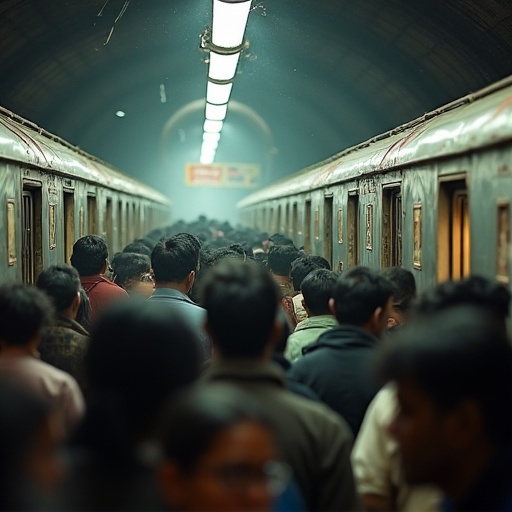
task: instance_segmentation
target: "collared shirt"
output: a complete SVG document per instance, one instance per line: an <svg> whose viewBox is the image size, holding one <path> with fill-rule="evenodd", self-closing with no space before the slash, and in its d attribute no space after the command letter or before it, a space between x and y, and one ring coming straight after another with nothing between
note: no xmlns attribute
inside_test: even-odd
<svg viewBox="0 0 512 512"><path fill-rule="evenodd" d="M116 284L108 279L100 275L93 276L84 276L80 277L81 283L90 301L90 311L91 321L93 321L102 310L112 302L118 299L128 296L127 292Z"/></svg>
<svg viewBox="0 0 512 512"><path fill-rule="evenodd" d="M147 300L152 302L164 304L174 311L185 321L197 338L198 345L205 359L211 357L212 346L211 341L204 329L206 318L206 310L192 301L187 295L173 288L156 288L151 296Z"/></svg>

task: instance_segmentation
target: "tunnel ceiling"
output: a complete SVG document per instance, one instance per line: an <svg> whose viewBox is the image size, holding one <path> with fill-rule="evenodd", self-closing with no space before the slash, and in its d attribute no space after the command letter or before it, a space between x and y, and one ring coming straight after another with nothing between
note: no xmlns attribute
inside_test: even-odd
<svg viewBox="0 0 512 512"><path fill-rule="evenodd" d="M273 154L273 178L281 177L332 155L338 151L405 122L443 104L485 86L512 73L512 2L508 0L264 0L254 0L245 36L251 42L240 63L231 98L254 113L268 129L271 136L258 150ZM161 133L168 119L190 103L204 98L207 72L206 54L199 49L199 35L211 22L211 1L207 0L4 0L0 1L0 104L156 187L163 144L187 146L188 155L199 154L202 112L182 116L164 142ZM249 140L260 137L249 118L229 112L218 153L226 161L243 161L244 153L234 134L247 130ZM127 113L123 119L115 116L119 109ZM161 85L164 89L166 102L162 102Z"/></svg>

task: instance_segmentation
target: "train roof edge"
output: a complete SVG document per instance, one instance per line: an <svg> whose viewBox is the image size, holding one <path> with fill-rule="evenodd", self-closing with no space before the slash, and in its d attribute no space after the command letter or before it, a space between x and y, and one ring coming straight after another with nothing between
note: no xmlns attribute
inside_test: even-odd
<svg viewBox="0 0 512 512"><path fill-rule="evenodd" d="M90 154L5 108L0 106L0 159L25 163L31 167L49 171L53 171L61 175L84 180L133 195L140 196L168 205L172 203L170 199L151 187L125 174L120 170L108 163Z"/></svg>
<svg viewBox="0 0 512 512"><path fill-rule="evenodd" d="M251 194L237 203L237 207L241 208L253 205L261 202L316 189L376 172L398 169L423 160L447 158L465 151L470 148L483 147L500 143L512 139L512 75L485 88L456 100L398 127L371 138L355 146L347 148L323 161L312 165Z"/></svg>

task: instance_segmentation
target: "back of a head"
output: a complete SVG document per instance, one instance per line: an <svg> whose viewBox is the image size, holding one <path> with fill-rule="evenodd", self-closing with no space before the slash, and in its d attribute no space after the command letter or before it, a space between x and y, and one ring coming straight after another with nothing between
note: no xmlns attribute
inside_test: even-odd
<svg viewBox="0 0 512 512"><path fill-rule="evenodd" d="M336 318L340 324L349 324L359 326L363 326L371 317L374 312L378 308L384 308L389 299L393 293L393 286L386 278L375 271L366 267L359 266L352 269L338 279L333 291L333 296L335 304L335 314Z"/></svg>
<svg viewBox="0 0 512 512"><path fill-rule="evenodd" d="M338 276L332 271L324 269L316 269L308 274L303 281L301 290L304 298L304 302L310 312L314 315L326 315L330 314L329 305L329 301L332 297L334 288L337 282Z"/></svg>
<svg viewBox="0 0 512 512"><path fill-rule="evenodd" d="M132 242L124 247L122 252L125 253L134 253L147 256L150 257L152 251L152 247L151 249L144 244L137 242Z"/></svg>
<svg viewBox="0 0 512 512"><path fill-rule="evenodd" d="M393 294L394 301L400 303L404 309L408 309L409 305L416 295L416 284L414 276L412 272L404 268L395 266L383 269L381 273L385 277L392 283L394 289Z"/></svg>
<svg viewBox="0 0 512 512"><path fill-rule="evenodd" d="M144 254L129 252L116 253L111 263L113 271L113 281L123 288L130 282L134 280L139 280L142 275L148 273L151 267L150 257Z"/></svg>
<svg viewBox="0 0 512 512"><path fill-rule="evenodd" d="M328 270L332 270L331 266L328 260L325 258L319 255L308 255L311 260L322 268L324 268Z"/></svg>
<svg viewBox="0 0 512 512"><path fill-rule="evenodd" d="M294 289L297 291L301 290L302 283L306 276L311 272L316 269L323 268L309 256L301 256L294 260L292 263L290 271L290 275L292 279Z"/></svg>
<svg viewBox="0 0 512 512"><path fill-rule="evenodd" d="M91 397L91 405L98 413L97 417L105 423L115 424L119 421L124 422L126 429L142 433L150 427L168 395L192 383L199 373L200 357L194 335L178 316L163 305L135 300L115 303L101 316L91 332L90 348L85 362ZM106 430L110 425L98 425ZM118 418L111 418L117 414Z"/></svg>
<svg viewBox="0 0 512 512"><path fill-rule="evenodd" d="M151 257L151 264L154 274L156 282L179 282L184 280L193 271L197 271L199 264L199 257L201 245L199 240L195 236L188 233L180 233L169 238L163 238L157 243L152 252Z"/></svg>
<svg viewBox="0 0 512 512"><path fill-rule="evenodd" d="M299 251L292 245L275 245L270 248L267 259L268 267L275 275L284 276L289 276L291 268L292 262L297 259L300 255Z"/></svg>
<svg viewBox="0 0 512 512"><path fill-rule="evenodd" d="M414 319L383 347L378 366L379 373L384 380L411 381L417 384L430 398L440 410L450 410L465 399L476 401L482 411L487 432L492 441L498 444L510 443L510 433L512 429L512 415L504 412L512 409L512 349L504 329L484 308L458 306L423 317Z"/></svg>
<svg viewBox="0 0 512 512"><path fill-rule="evenodd" d="M22 284L17 283L0 285L0 342L12 346L16 345L21 346L28 344L41 330L44 327L51 324L54 309L52 303L45 293L34 287Z"/></svg>
<svg viewBox="0 0 512 512"><path fill-rule="evenodd" d="M76 268L81 277L91 276L99 274L108 257L108 249L104 240L100 237L96 235L87 235L78 239L73 246L73 251L70 259L73 267Z"/></svg>
<svg viewBox="0 0 512 512"><path fill-rule="evenodd" d="M502 325L506 322L509 312L511 297L509 290L504 286L490 279L480 276L471 276L458 281L447 281L421 294L415 304L413 313L417 316L429 315L459 305L470 305L485 309L486 311L495 316Z"/></svg>
<svg viewBox="0 0 512 512"><path fill-rule="evenodd" d="M230 258L222 261L205 276L203 281L201 302L207 311L207 321L212 333L215 344L223 357L260 357L265 351L276 316L281 293L268 271L252 261L244 261Z"/></svg>
<svg viewBox="0 0 512 512"><path fill-rule="evenodd" d="M267 421L264 410L251 397L233 386L217 383L212 383L207 386L199 386L185 392L168 403L162 428L163 450L166 457L178 463L182 469L189 471L193 469L196 463L209 448L217 434L237 424L248 421L255 422L267 425Z"/></svg>
<svg viewBox="0 0 512 512"><path fill-rule="evenodd" d="M81 287L80 278L77 270L70 266L64 264L51 266L41 272L36 282L36 287L44 292L52 301L57 311L64 311L69 308L79 292Z"/></svg>

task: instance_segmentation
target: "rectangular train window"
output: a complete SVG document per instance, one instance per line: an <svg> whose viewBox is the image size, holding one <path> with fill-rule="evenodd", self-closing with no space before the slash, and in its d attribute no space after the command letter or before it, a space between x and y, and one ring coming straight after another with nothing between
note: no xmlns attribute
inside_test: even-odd
<svg viewBox="0 0 512 512"><path fill-rule="evenodd" d="M300 228L298 214L298 205L297 203L293 203L292 212L292 226L293 234L295 235L299 235L299 237L302 233L302 229Z"/></svg>
<svg viewBox="0 0 512 512"><path fill-rule="evenodd" d="M509 282L510 266L509 262L510 258L510 205L508 200L499 200L497 207L497 248L496 277L497 281L505 284Z"/></svg>
<svg viewBox="0 0 512 512"><path fill-rule="evenodd" d="M403 216L402 209L402 200L400 187L395 187L384 188L382 195L382 226L381 249L381 263L382 267L397 266L402 266L402 220Z"/></svg>
<svg viewBox="0 0 512 512"><path fill-rule="evenodd" d="M309 200L305 202L304 228L304 248L306 253L310 255L311 249L311 201Z"/></svg>
<svg viewBox="0 0 512 512"><path fill-rule="evenodd" d="M315 211L314 228L314 234L315 240L319 240L320 236L320 213L318 208L317 207Z"/></svg>
<svg viewBox="0 0 512 512"><path fill-rule="evenodd" d="M88 234L97 234L97 226L96 222L97 216L97 212L96 197L91 195L87 196L87 206L88 224L87 228L88 230Z"/></svg>
<svg viewBox="0 0 512 512"><path fill-rule="evenodd" d="M65 257L65 261L68 265L70 262L70 258L72 253L72 249L75 239L74 209L75 205L74 200L74 193L64 191L63 197L64 209L64 241Z"/></svg>
<svg viewBox="0 0 512 512"><path fill-rule="evenodd" d="M457 280L469 276L470 272L470 234L469 201L465 179L455 179L441 180L439 191L438 220L438 280L443 281L449 279Z"/></svg>
<svg viewBox="0 0 512 512"><path fill-rule="evenodd" d="M338 230L338 244L342 244L343 242L343 209L339 207L338 212L337 218Z"/></svg>
<svg viewBox="0 0 512 512"><path fill-rule="evenodd" d="M105 222L105 230L107 246L108 246L110 254L114 254L113 247L114 240L113 239L113 203L112 198L108 197L106 200L106 210L104 222Z"/></svg>
<svg viewBox="0 0 512 512"><path fill-rule="evenodd" d="M7 204L7 245L8 265L11 266L16 263L16 233L15 210L15 201L12 199L8 199Z"/></svg>
<svg viewBox="0 0 512 512"><path fill-rule="evenodd" d="M366 204L366 213L365 246L368 251L373 251L373 204Z"/></svg>
<svg viewBox="0 0 512 512"><path fill-rule="evenodd" d="M79 212L79 238L83 237L85 234L85 221L84 208L82 207L80 207Z"/></svg>
<svg viewBox="0 0 512 512"><path fill-rule="evenodd" d="M417 203L413 205L413 267L417 269L421 270L422 266L422 207L421 203Z"/></svg>
<svg viewBox="0 0 512 512"><path fill-rule="evenodd" d="M49 222L48 226L49 230L49 249L52 250L56 248L56 204L49 204Z"/></svg>
<svg viewBox="0 0 512 512"><path fill-rule="evenodd" d="M117 243L117 251L121 251L125 244L122 242L124 241L123 237L124 229L123 206L123 202L120 200L118 203L117 226L116 226L118 238Z"/></svg>
<svg viewBox="0 0 512 512"><path fill-rule="evenodd" d="M324 197L324 210L323 214L324 218L323 246L323 255L329 262L332 268L333 250L332 244L333 238L332 234L333 228L333 197Z"/></svg>
<svg viewBox="0 0 512 512"><path fill-rule="evenodd" d="M348 254L348 267L356 266L358 263L358 258L359 254L358 247L359 238L358 234L359 226L359 201L357 193L353 193L348 196L347 213L348 239L348 246L347 250Z"/></svg>
<svg viewBox="0 0 512 512"><path fill-rule="evenodd" d="M42 195L41 188L23 186L23 195L22 224L23 231L22 236L22 276L23 282L30 284L34 284L36 278L43 268L42 255Z"/></svg>

